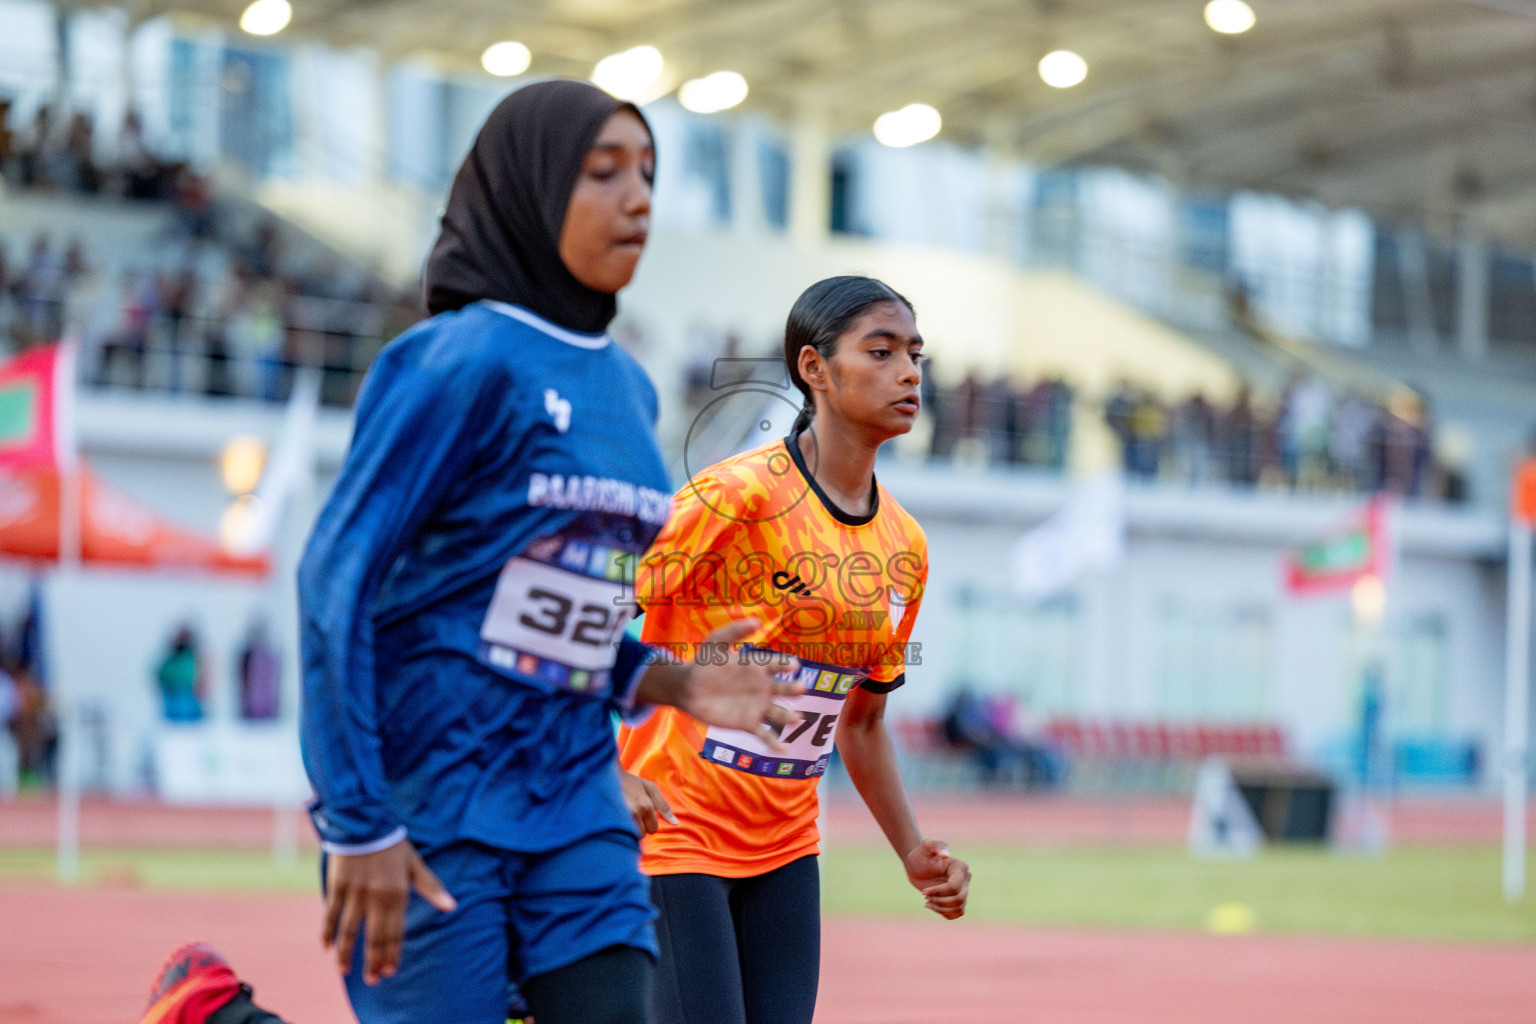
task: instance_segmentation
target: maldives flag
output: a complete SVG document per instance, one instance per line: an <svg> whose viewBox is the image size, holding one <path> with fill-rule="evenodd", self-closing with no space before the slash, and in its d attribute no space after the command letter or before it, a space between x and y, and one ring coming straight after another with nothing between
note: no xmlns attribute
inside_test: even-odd
<svg viewBox="0 0 1536 1024"><path fill-rule="evenodd" d="M1385 498L1374 498L1338 530L1326 538L1289 551L1285 560L1285 581L1288 592L1296 596L1306 596L1346 590L1367 574L1384 578L1388 567L1386 530L1387 502Z"/></svg>
<svg viewBox="0 0 1536 1024"><path fill-rule="evenodd" d="M163 519L148 506L96 476L78 457L74 433L73 348L67 344L32 350L0 366L0 555L49 562L62 558L67 483L79 509L70 519L78 524L79 534L71 555L87 565L144 568L176 568L255 575L265 575L271 568L265 556L240 557L225 551L218 541Z"/></svg>
<svg viewBox="0 0 1536 1024"><path fill-rule="evenodd" d="M34 349L0 365L0 468L17 470L44 465L72 472L77 462L74 430L74 355L72 346L66 343Z"/></svg>

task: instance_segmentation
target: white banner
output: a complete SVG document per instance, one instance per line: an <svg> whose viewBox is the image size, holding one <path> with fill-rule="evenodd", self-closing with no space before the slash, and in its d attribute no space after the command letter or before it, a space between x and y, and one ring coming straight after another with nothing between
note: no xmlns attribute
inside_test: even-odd
<svg viewBox="0 0 1536 1024"><path fill-rule="evenodd" d="M1057 513L1019 538L1010 550L1009 563L1016 592L1032 600L1044 599L1069 586L1088 571L1111 567L1124 557L1126 526L1124 485L1118 476L1105 476L1084 484Z"/></svg>
<svg viewBox="0 0 1536 1024"><path fill-rule="evenodd" d="M242 726L223 724L162 726L154 743L156 788L160 797L170 803L228 805L296 805L309 800L312 791L302 765L297 731L292 725Z"/></svg>

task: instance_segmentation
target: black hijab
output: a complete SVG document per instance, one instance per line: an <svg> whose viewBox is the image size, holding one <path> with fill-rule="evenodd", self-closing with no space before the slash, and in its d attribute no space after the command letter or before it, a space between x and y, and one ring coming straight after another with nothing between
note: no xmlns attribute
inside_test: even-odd
<svg viewBox="0 0 1536 1024"><path fill-rule="evenodd" d="M424 277L425 302L430 315L456 309L483 298L521 305L556 324L582 333L603 332L616 312L615 296L585 287L571 274L559 256L558 245L566 210L584 159L609 116L622 107L630 109L645 122L639 110L586 83L572 80L552 80L529 84L510 94L492 111L456 175L442 219L440 234L428 259Z"/></svg>

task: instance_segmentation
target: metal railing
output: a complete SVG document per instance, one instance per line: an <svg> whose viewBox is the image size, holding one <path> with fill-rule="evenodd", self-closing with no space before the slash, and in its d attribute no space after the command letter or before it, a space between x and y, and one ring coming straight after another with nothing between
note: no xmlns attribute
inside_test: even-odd
<svg viewBox="0 0 1536 1024"><path fill-rule="evenodd" d="M1391 411L1350 397L1351 407L1335 406L1327 425L1293 426L1284 407L1167 404L1147 394L1093 399L1068 393L1051 403L1032 402L1027 392L1010 391L999 381L974 398L963 387L937 388L923 415L932 417L925 456L934 461L1063 473L1069 464L1078 431L1098 428L1108 433L1124 473L1133 480L1184 485L1216 485L1308 494L1363 495L1384 492L1410 498L1458 503L1471 500L1463 468L1440 463L1433 450L1431 424L1410 422Z"/></svg>
<svg viewBox="0 0 1536 1024"><path fill-rule="evenodd" d="M78 297L0 301L0 342L11 352L69 335L80 342L80 380L85 387L251 399L279 402L287 400L297 368L311 368L321 373L321 403L338 407L350 407L372 361L388 340L415 320L399 306L307 296L290 296L283 302L281 315L263 324L247 324L238 318L201 316L158 311L140 319L126 310L108 330L91 330L69 318L70 308L90 303Z"/></svg>

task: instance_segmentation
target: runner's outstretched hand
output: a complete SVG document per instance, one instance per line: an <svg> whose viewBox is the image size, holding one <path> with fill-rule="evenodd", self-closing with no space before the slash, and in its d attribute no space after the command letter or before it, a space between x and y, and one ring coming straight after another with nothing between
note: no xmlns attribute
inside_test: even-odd
<svg viewBox="0 0 1536 1024"><path fill-rule="evenodd" d="M360 929L365 931L364 954L364 981L371 986L383 978L392 977L398 969L405 928L405 913L411 889L416 890L432 906L445 913L456 910L456 902L407 839L374 853L357 855L327 855L326 909L322 935L322 946L334 950L341 973L348 974Z"/></svg>
<svg viewBox="0 0 1536 1024"><path fill-rule="evenodd" d="M768 665L759 665L753 659L744 663L738 654L738 645L758 629L757 619L738 619L712 632L703 643L700 657L684 667L660 662L650 666L641 681L637 695L641 701L675 706L706 724L755 733L774 749L783 749L778 737L785 726L799 720L799 715L773 702L777 698L801 696L806 690L796 682L775 678L775 674L793 676L800 664L793 658L780 655Z"/></svg>
<svg viewBox="0 0 1536 1024"><path fill-rule="evenodd" d="M904 855L904 864L909 880L925 897L925 907L950 920L963 916L968 894L970 871L966 863L950 855L947 844L940 840L926 839Z"/></svg>
<svg viewBox="0 0 1536 1024"><path fill-rule="evenodd" d="M658 786L649 780L620 769L621 784L626 803L641 834L650 834L657 832L661 819L676 826L678 821Z"/></svg>

